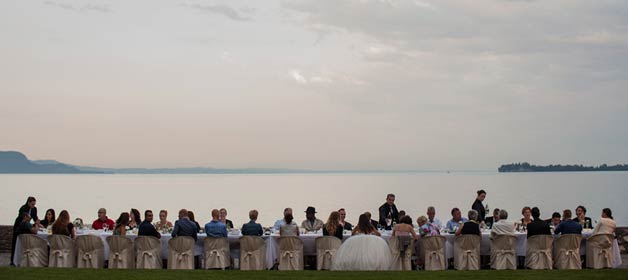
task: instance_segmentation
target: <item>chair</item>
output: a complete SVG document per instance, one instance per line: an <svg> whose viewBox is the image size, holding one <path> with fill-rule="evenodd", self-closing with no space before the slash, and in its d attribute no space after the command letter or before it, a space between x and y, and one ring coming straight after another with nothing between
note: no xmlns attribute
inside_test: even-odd
<svg viewBox="0 0 628 280"><path fill-rule="evenodd" d="M331 270L334 259L336 252L343 242L338 238L334 236L323 236L315 238L315 243L317 258L317 270Z"/></svg>
<svg viewBox="0 0 628 280"><path fill-rule="evenodd" d="M614 234L596 234L589 237L586 242L586 267L596 269L605 268L612 268L614 264L613 253L613 246Z"/></svg>
<svg viewBox="0 0 628 280"><path fill-rule="evenodd" d="M128 269L135 268L135 255L133 241L129 238L125 236L117 236L108 236L106 240L109 246L110 252L108 260L108 267L111 269Z"/></svg>
<svg viewBox="0 0 628 280"><path fill-rule="evenodd" d="M557 269L581 269L582 265L580 257L580 246L582 238L581 234L562 234L554 243L554 267Z"/></svg>
<svg viewBox="0 0 628 280"><path fill-rule="evenodd" d="M454 266L456 270L480 270L480 251L481 237L478 235L472 235L468 234L455 237L454 244Z"/></svg>
<svg viewBox="0 0 628 280"><path fill-rule="evenodd" d="M69 237L65 235L59 235L55 234L48 237L48 241L50 246L49 267L54 267L71 268L76 266L76 258L75 245L73 240Z"/></svg>
<svg viewBox="0 0 628 280"><path fill-rule="evenodd" d="M18 237L22 247L22 256L21 260L19 264L20 267L46 267L48 264L48 246L47 241L33 234L22 234Z"/></svg>
<svg viewBox="0 0 628 280"><path fill-rule="evenodd" d="M97 236L93 235L81 235L76 238L76 242L78 250L77 259L77 268L104 268L104 244L101 238Z"/></svg>
<svg viewBox="0 0 628 280"><path fill-rule="evenodd" d="M388 245L392 256L391 261L391 270L400 270L405 271L412 270L411 263L412 252L414 248L414 241L412 236L391 236L388 241Z"/></svg>
<svg viewBox="0 0 628 280"><path fill-rule="evenodd" d="M517 265L516 248L516 244L517 238L513 235L507 235L503 234L493 236L491 242L491 257L490 255L491 267L493 269L499 270L508 269L516 269Z"/></svg>
<svg viewBox="0 0 628 280"><path fill-rule="evenodd" d="M168 269L194 269L194 249L195 241L192 237L186 236L178 236L173 238L168 241L169 250L168 259Z"/></svg>
<svg viewBox="0 0 628 280"><path fill-rule="evenodd" d="M552 254L552 245L554 240L553 236L549 235L535 235L527 239L526 244L526 248L525 267L532 269L552 269L553 265Z"/></svg>
<svg viewBox="0 0 628 280"><path fill-rule="evenodd" d="M224 269L230 266L230 253L229 242L227 238L223 237L208 237L204 239L204 251L205 269Z"/></svg>
<svg viewBox="0 0 628 280"><path fill-rule="evenodd" d="M239 238L240 248L240 270L263 270L265 265L266 245L263 239L259 237L255 236L244 236Z"/></svg>
<svg viewBox="0 0 628 280"><path fill-rule="evenodd" d="M151 236L138 236L134 241L135 248L136 254L136 268L141 269L161 269L163 266L161 256L161 248L162 250L161 240L155 237Z"/></svg>
<svg viewBox="0 0 628 280"><path fill-rule="evenodd" d="M278 270L303 270L304 266L303 257L303 244L302 240L295 236L284 236L278 238L278 243L280 251L279 259L279 263Z"/></svg>
<svg viewBox="0 0 628 280"><path fill-rule="evenodd" d="M422 238L421 245L421 252L424 252L423 258L424 260L424 266L426 271L437 270L447 270L446 255L446 238L443 236L428 236Z"/></svg>

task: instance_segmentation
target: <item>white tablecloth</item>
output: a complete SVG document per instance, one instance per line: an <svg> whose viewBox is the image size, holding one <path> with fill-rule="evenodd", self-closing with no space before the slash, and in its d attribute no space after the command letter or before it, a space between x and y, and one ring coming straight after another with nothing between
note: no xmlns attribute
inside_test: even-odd
<svg viewBox="0 0 628 280"><path fill-rule="evenodd" d="M261 236L266 242L266 264L267 268L272 268L279 253L278 238L278 234ZM322 236L322 234L308 233L300 236L304 246L304 256L311 256L316 255L315 242L316 238ZM239 258L239 238L242 236L238 234L229 234L228 238L230 245L232 259ZM516 233L517 241L516 250L517 256L525 256L527 237L525 233ZM105 258L107 260L109 253L109 248L105 237L111 236L112 232L90 231L76 233L79 235L84 234L92 234L100 236L104 244ZM481 255L490 255L490 232L483 232L481 242ZM455 235L451 234L444 234L447 240L446 245L446 254L447 258L453 258L453 247ZM162 246L162 259L167 259L168 253L168 241L172 238L170 234L162 234L161 240ZM621 257L617 240L614 240L613 246L614 256L614 266L619 267L622 263ZM195 246L195 255L199 256L203 254L203 244L206 234L199 234ZM14 263L19 264L21 259L21 244L18 238L15 249ZM586 240L592 233L582 233L581 255L585 255ZM390 232L385 232L381 235L387 242L390 237ZM47 239L49 234L40 231L37 236ZM137 236L130 234L128 237L134 240ZM346 240L351 235L345 234L343 240Z"/></svg>

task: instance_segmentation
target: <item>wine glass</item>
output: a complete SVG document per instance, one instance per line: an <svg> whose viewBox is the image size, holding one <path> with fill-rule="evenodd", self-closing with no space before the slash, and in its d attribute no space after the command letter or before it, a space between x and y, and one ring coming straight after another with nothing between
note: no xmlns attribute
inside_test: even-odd
<svg viewBox="0 0 628 280"><path fill-rule="evenodd" d="M104 232L107 232L109 228L108 224L104 223L106 224L103 224L103 228Z"/></svg>

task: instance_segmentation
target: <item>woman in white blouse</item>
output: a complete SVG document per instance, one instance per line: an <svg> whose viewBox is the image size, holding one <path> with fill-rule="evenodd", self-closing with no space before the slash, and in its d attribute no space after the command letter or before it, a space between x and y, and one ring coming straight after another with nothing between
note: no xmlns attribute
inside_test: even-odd
<svg viewBox="0 0 628 280"><path fill-rule="evenodd" d="M600 222L598 223L592 233L592 235L599 234L614 234L615 232L616 226L616 222L613 220L612 213L611 209L605 207L602 211Z"/></svg>

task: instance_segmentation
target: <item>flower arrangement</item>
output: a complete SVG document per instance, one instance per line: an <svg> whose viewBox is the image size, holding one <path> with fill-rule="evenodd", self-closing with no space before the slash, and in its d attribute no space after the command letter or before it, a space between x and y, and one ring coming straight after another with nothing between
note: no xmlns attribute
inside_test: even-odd
<svg viewBox="0 0 628 280"><path fill-rule="evenodd" d="M74 227L78 229L83 229L84 225L83 220L80 218L76 218L73 222Z"/></svg>

